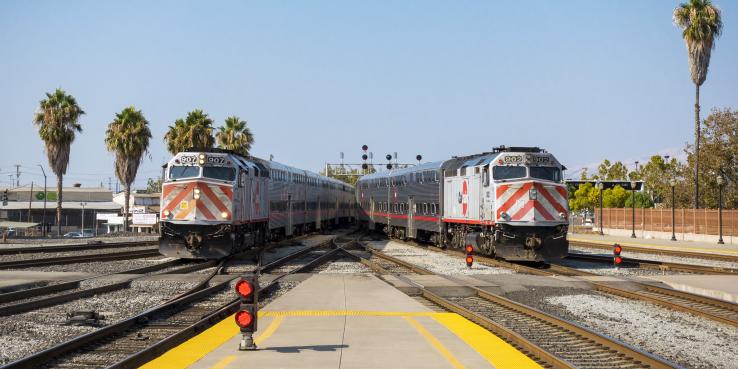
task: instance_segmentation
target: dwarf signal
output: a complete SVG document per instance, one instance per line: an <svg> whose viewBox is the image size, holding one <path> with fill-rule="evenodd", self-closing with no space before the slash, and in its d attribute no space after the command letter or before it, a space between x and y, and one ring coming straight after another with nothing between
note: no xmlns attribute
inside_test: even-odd
<svg viewBox="0 0 738 369"><path fill-rule="evenodd" d="M622 248L619 244L614 244L613 251L613 261L615 266L619 266L622 262L623 261L621 256Z"/></svg>
<svg viewBox="0 0 738 369"><path fill-rule="evenodd" d="M235 284L235 289L240 299L241 304L239 310L235 315L235 319L236 323L240 328L242 334L242 338L239 346L239 350L255 350L256 346L253 337L254 332L256 332L257 328L258 300L259 291L258 274L246 274Z"/></svg>
<svg viewBox="0 0 738 369"><path fill-rule="evenodd" d="M470 243L465 246L466 256L465 260L468 268L471 268L473 264L474 259L473 256L473 247Z"/></svg>

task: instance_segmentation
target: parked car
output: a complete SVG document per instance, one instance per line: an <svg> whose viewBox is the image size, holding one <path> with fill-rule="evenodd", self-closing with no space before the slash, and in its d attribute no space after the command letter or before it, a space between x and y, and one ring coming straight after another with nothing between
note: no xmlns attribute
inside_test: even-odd
<svg viewBox="0 0 738 369"><path fill-rule="evenodd" d="M12 237L16 236L17 232L15 228L13 227L9 227L6 232L8 237Z"/></svg>
<svg viewBox="0 0 738 369"><path fill-rule="evenodd" d="M65 234L62 236L65 238L83 238L83 236L81 232L69 232Z"/></svg>

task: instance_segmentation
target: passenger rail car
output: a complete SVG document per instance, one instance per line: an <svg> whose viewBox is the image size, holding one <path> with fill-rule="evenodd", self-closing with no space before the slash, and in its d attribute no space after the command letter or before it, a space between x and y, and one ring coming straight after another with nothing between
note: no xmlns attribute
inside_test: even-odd
<svg viewBox="0 0 738 369"><path fill-rule="evenodd" d="M163 255L181 258L216 259L263 245L267 240L288 237L353 221L355 210L354 187L337 180L275 162L251 157L244 157L228 151L213 149L208 151L190 151L178 153L166 165L162 189L160 221L160 251Z"/></svg>
<svg viewBox="0 0 738 369"><path fill-rule="evenodd" d="M395 238L425 241L444 247L461 248L471 243L477 252L510 260L543 261L563 258L568 253L568 192L562 181L562 166L552 154L538 148L500 146L491 152L462 157L395 170L374 173L360 178L356 188L357 201L360 207L359 220L371 229L380 230Z"/></svg>

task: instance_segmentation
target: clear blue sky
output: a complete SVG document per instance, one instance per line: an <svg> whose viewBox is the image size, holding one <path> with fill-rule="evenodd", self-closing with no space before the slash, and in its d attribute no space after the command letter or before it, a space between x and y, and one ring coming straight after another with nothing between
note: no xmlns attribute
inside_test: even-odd
<svg viewBox="0 0 738 369"><path fill-rule="evenodd" d="M680 149L692 138L694 88L689 77L686 52L679 30L671 23L671 13L678 1L404 1L231 1L194 2L174 1L17 1L0 1L0 184L6 184L14 163L24 165L21 182L39 181L37 163L48 165L43 146L32 123L33 114L44 93L59 87L74 95L87 114L80 119L85 131L74 141L66 183L98 184L113 176L113 156L104 149L103 133L116 112L132 104L143 110L151 124L154 139L135 183L140 186L159 173L159 165L168 158L162 139L168 125L194 108L202 108L220 125L226 116L235 114L248 121L257 141L252 153L317 172L326 160L337 162L340 150L346 153L347 161L359 158L361 144L368 144L378 160L388 152L399 151L401 161L411 161L418 152L430 161L483 151L497 145L537 145L548 149L571 169L607 158L629 160ZM714 0L724 13L724 33L717 43L701 98L704 113L715 107L737 107L738 61L738 5L735 1Z"/></svg>

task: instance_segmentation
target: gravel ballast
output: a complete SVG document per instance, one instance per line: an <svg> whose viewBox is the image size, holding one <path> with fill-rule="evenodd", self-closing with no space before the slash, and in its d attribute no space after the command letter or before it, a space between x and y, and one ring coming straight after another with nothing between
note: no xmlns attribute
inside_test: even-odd
<svg viewBox="0 0 738 369"><path fill-rule="evenodd" d="M162 303L172 297L184 292L193 287L197 283L184 281L176 283L164 280L147 280L145 281L133 281L130 288L102 294L26 313L0 318L0 349L0 364L4 364L62 342L76 336L91 332L98 328L89 326L65 326L67 312L86 311L93 310L103 315L106 319L101 321L101 325L109 325Z"/></svg>
<svg viewBox="0 0 738 369"><path fill-rule="evenodd" d="M435 273L449 275L501 274L515 274L515 271L506 268L492 267L478 263L474 263L472 269L467 267L462 257L456 257L442 253L428 250L418 247L405 245L398 242L390 241L369 241L368 245L389 255L429 270Z"/></svg>
<svg viewBox="0 0 738 369"><path fill-rule="evenodd" d="M738 269L738 263L729 262L725 261L704 259L688 257L681 257L665 255L660 255L627 251L626 247L622 253L622 257L629 258L658 261L675 263L711 266L734 269ZM570 246L569 248L570 252L574 252L587 254L604 255L610 256L613 254L602 250L576 246Z"/></svg>
<svg viewBox="0 0 738 369"><path fill-rule="evenodd" d="M27 268L9 269L10 270L35 271L46 272L78 272L97 273L102 274L123 272L127 270L145 267L153 265L171 260L171 258L160 256L155 256L136 259L108 261L91 262L43 266Z"/></svg>
<svg viewBox="0 0 738 369"><path fill-rule="evenodd" d="M506 297L582 325L598 332L614 338L688 368L738 368L738 363L735 358L738 357L738 329L730 326L699 318L689 314L669 310L644 302L626 299L583 290L559 288L537 288L507 294Z"/></svg>
<svg viewBox="0 0 738 369"><path fill-rule="evenodd" d="M615 267L610 263L587 261L583 260L563 259L556 262L558 264L586 272L610 276L647 276L670 275L692 274L669 270L661 271L663 270L641 268L634 266L626 266Z"/></svg>
<svg viewBox="0 0 738 369"><path fill-rule="evenodd" d="M33 260L43 258L66 257L72 256L93 255L102 255L113 254L121 252L125 252L143 250L157 250L156 246L147 245L143 246L128 246L117 248L90 249L73 251L33 253L6 255L0 255L0 262L5 262L27 260Z"/></svg>

